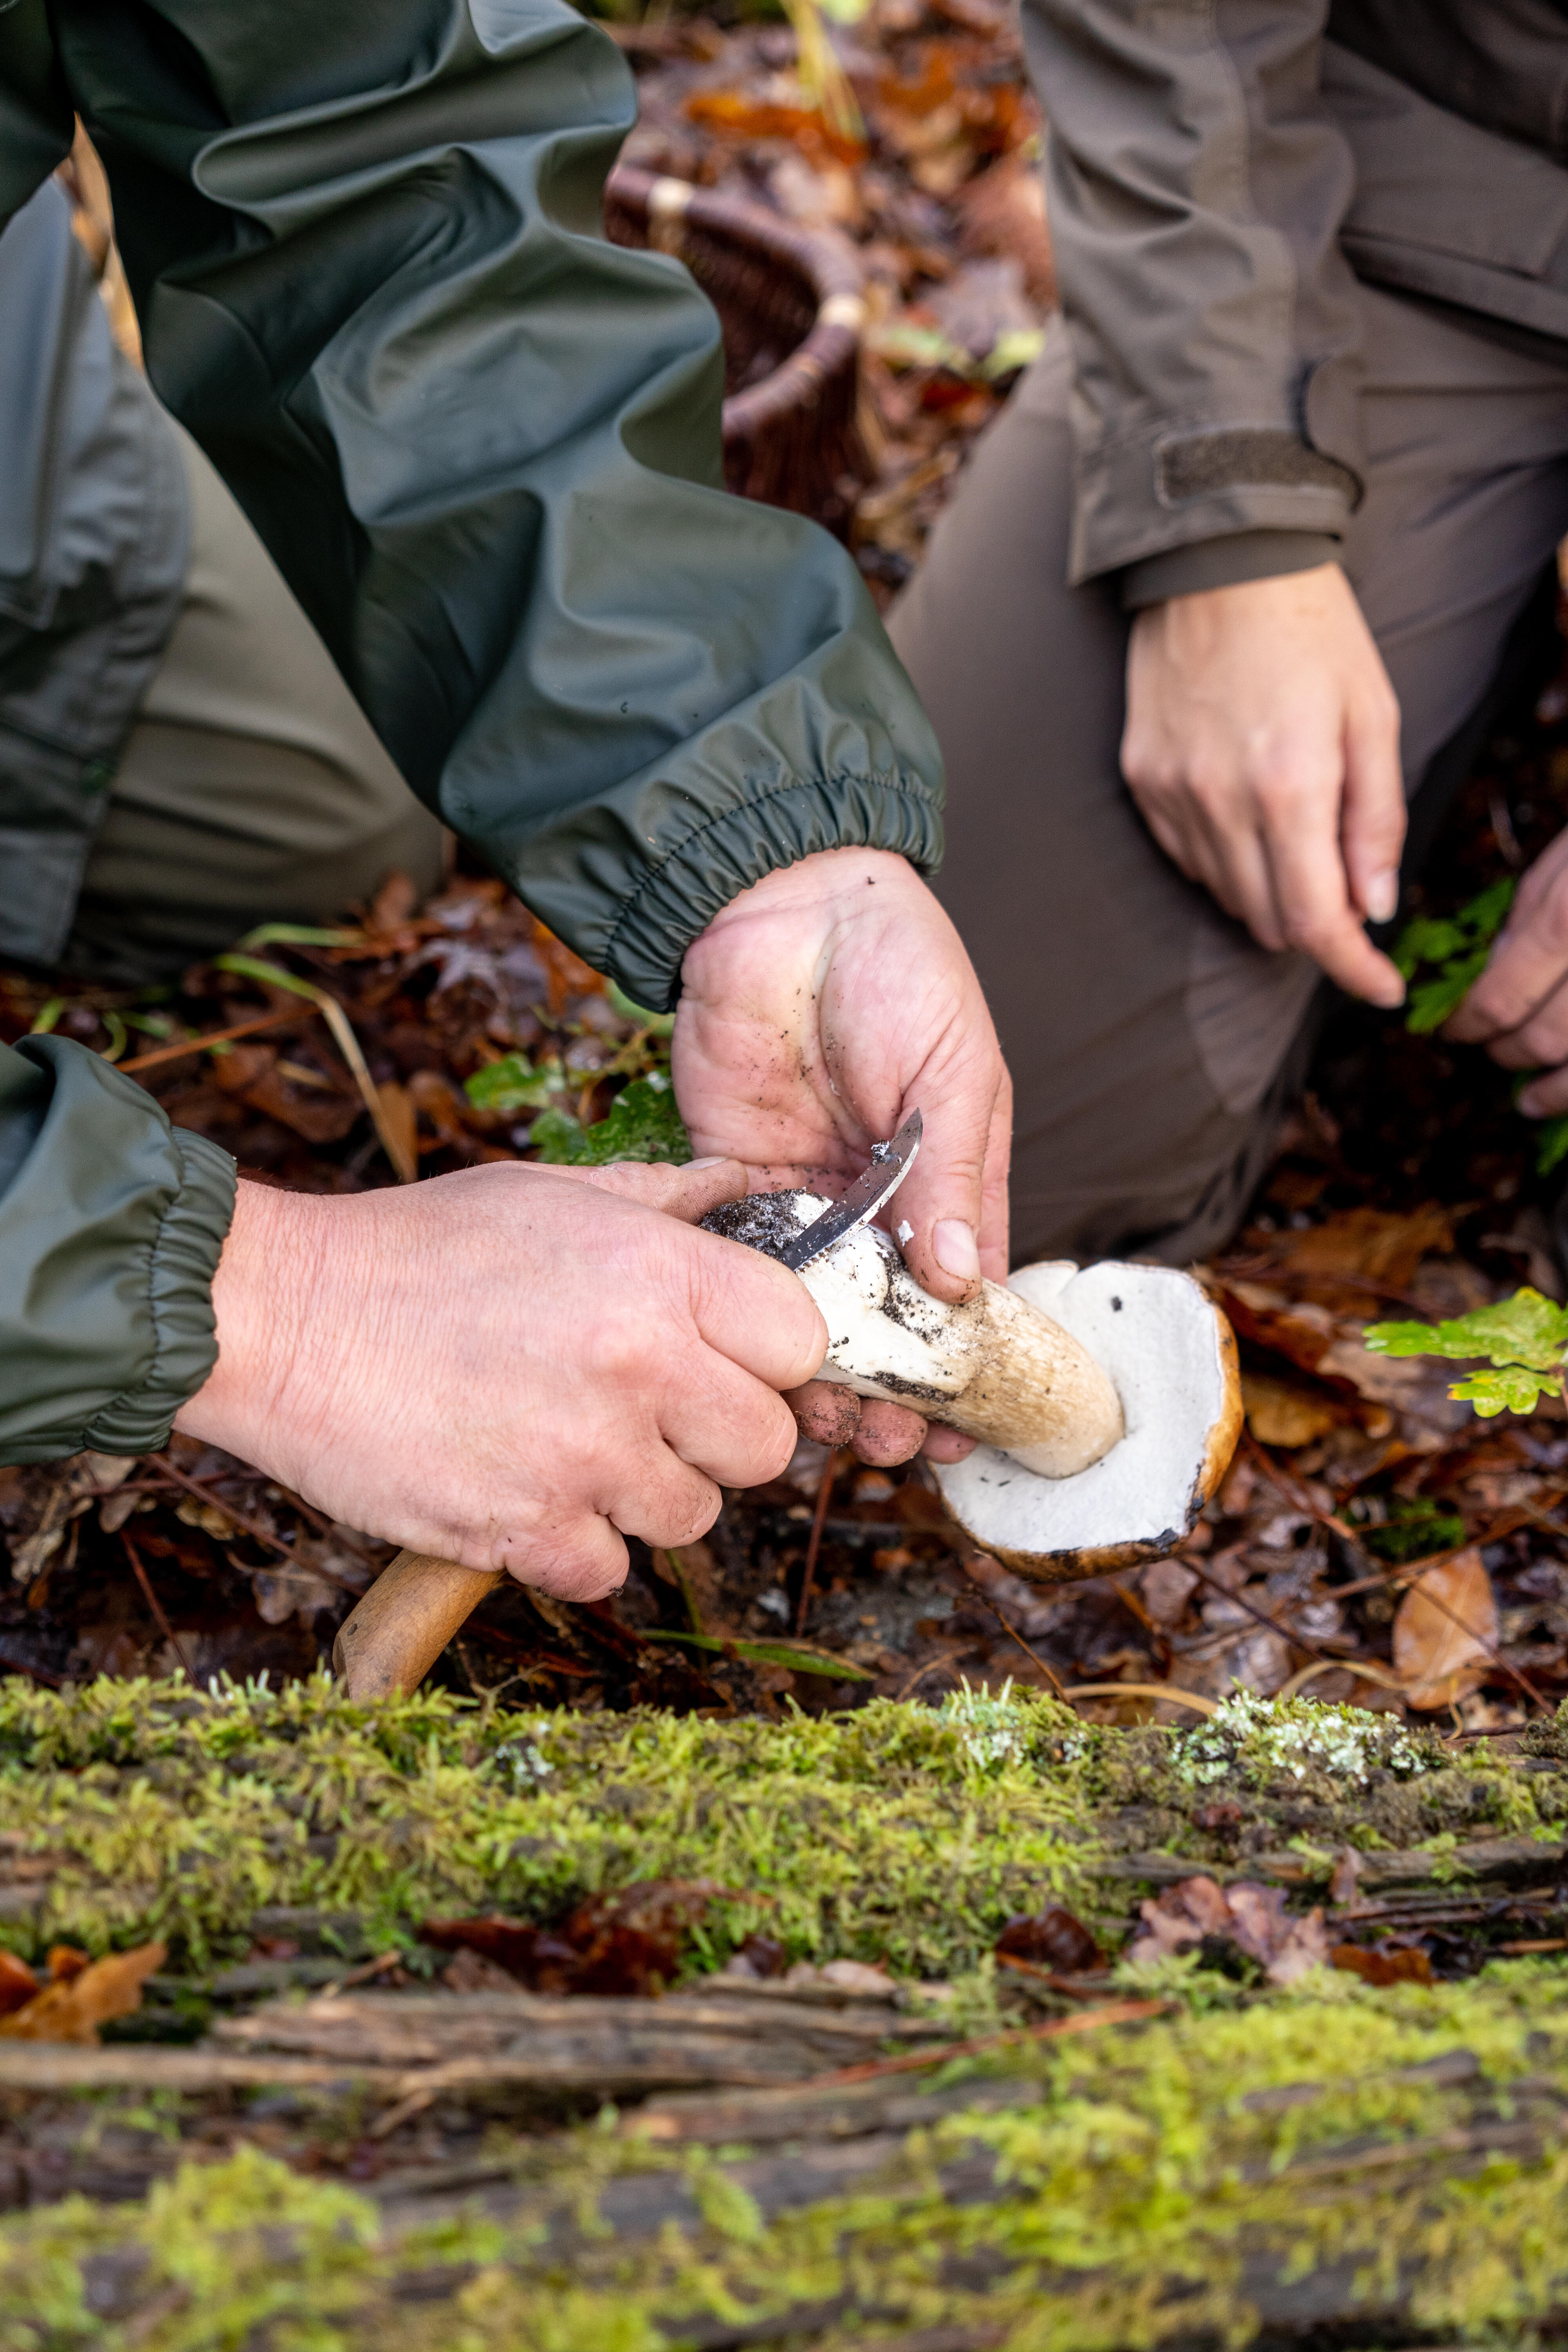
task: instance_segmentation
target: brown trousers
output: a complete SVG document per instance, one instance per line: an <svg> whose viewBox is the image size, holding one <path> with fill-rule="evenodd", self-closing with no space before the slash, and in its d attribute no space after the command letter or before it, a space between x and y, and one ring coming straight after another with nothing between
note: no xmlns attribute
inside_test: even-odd
<svg viewBox="0 0 1568 2352"><path fill-rule="evenodd" d="M1169 864L1144 826L1119 772L1128 628L1113 583L1065 585L1071 483L1067 339L1058 331L983 443L890 625L894 641L935 723L948 764L950 849L937 889L962 930L994 1009L1016 1087L1014 1246L1019 1257L1138 1251L1175 1262L1207 1254L1235 1232L1304 1068L1321 992L1316 968L1298 954L1264 951ZM1435 809L1478 749L1489 696L1568 526L1568 355L1511 348L1454 314L1363 287L1365 491L1342 556L1400 699L1405 787L1416 799L1406 871Z"/></svg>

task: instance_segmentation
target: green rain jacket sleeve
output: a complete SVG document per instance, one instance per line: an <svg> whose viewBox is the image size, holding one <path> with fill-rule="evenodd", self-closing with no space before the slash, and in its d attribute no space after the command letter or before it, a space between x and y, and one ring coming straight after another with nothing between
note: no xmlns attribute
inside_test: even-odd
<svg viewBox="0 0 1568 2352"><path fill-rule="evenodd" d="M131 10L79 0L0 0L0 222L65 150L74 105L105 155L153 383L223 471L409 782L584 956L643 1004L671 1005L686 946L729 899L768 871L834 845L875 845L931 869L941 852L941 771L934 740L850 561L803 519L727 498L720 485L721 354L715 314L677 262L610 247L599 228L603 179L635 112L630 76L612 42L560 0L149 0ZM157 1444L213 1361L210 1277L226 1227L232 1172L214 1148L170 1130L153 1103L79 1048L50 1039L0 1058L0 1462Z"/></svg>
<svg viewBox="0 0 1568 2352"><path fill-rule="evenodd" d="M174 1129L152 1097L98 1057L67 1040L39 1036L0 1050L0 1463L49 1460L87 1448L119 1455L139 1454L164 1444L174 1412L205 1379L215 1359L211 1274L232 1213L236 1171L228 1155L202 1137Z"/></svg>
<svg viewBox="0 0 1568 2352"><path fill-rule="evenodd" d="M609 245L599 226L603 180L636 111L630 73L609 37L560 0L148 0L132 10L54 0L50 15L67 80L104 154L153 385L224 472L406 778L585 959L648 1006L674 1003L683 950L726 902L765 872L835 844L874 844L931 868L940 856L940 755L853 563L828 536L801 518L727 498L720 484L721 354L716 316L679 262Z"/></svg>

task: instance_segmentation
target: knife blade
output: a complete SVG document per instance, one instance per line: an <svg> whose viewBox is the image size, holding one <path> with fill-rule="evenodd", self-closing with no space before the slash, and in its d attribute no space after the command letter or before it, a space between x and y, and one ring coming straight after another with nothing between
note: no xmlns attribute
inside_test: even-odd
<svg viewBox="0 0 1568 2352"><path fill-rule="evenodd" d="M871 1146L871 1165L841 1197L779 1252L782 1264L797 1272L847 1234L870 1220L897 1192L919 1152L922 1133L921 1113L916 1108L890 1141Z"/></svg>

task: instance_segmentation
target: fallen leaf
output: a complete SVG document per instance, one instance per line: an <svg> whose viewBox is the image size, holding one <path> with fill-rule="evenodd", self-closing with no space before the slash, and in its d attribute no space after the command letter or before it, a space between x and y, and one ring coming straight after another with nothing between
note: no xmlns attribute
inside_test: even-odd
<svg viewBox="0 0 1568 2352"><path fill-rule="evenodd" d="M1331 1964L1336 1970L1353 1973L1371 1985L1385 1986L1399 1982L1433 1983L1431 1960L1424 1950L1410 1948L1366 1948L1347 1944L1334 1946L1329 1955Z"/></svg>
<svg viewBox="0 0 1568 2352"><path fill-rule="evenodd" d="M753 1931L743 1939L726 1966L725 1974L764 1980L781 1976L789 1965L786 1947L776 1938Z"/></svg>
<svg viewBox="0 0 1568 2352"><path fill-rule="evenodd" d="M1046 210L1044 183L1037 164L1022 152L1005 157L973 179L959 194L957 206L962 223L961 247L970 255L1004 254L1018 260L1029 299L1043 311L1056 307L1056 272Z"/></svg>
<svg viewBox="0 0 1568 2352"><path fill-rule="evenodd" d="M1498 1616L1494 1592L1479 1549L1472 1546L1448 1560L1437 1562L1410 1586L1399 1606L1393 1628L1394 1667L1404 1684L1406 1705L1418 1711L1442 1708L1476 1688L1484 1678L1489 1652L1498 1642Z"/></svg>
<svg viewBox="0 0 1568 2352"><path fill-rule="evenodd" d="M712 1882L651 1881L586 1898L557 1927L544 1928L500 1916L425 1922L419 1931L421 1940L438 1949L473 1951L507 1970L513 1979L541 1992L642 1995L653 1994L676 1978L687 1933L723 1890Z"/></svg>
<svg viewBox="0 0 1568 2352"><path fill-rule="evenodd" d="M23 2007L0 2019L0 2037L68 2043L93 2043L100 2024L134 2012L140 2006L144 1980L163 1965L167 1948L161 1941L107 1957L47 1985Z"/></svg>
<svg viewBox="0 0 1568 2352"><path fill-rule="evenodd" d="M1244 1238L1278 1275L1312 1280L1314 1297L1347 1312L1365 1310L1368 1294L1362 1283L1335 1284L1332 1277L1358 1276L1385 1290L1408 1290L1425 1255L1448 1254L1453 1248L1453 1212L1439 1202L1429 1202L1405 1215L1363 1207L1349 1209L1314 1227L1266 1235L1251 1233Z"/></svg>
<svg viewBox="0 0 1568 2352"><path fill-rule="evenodd" d="M1241 1377L1242 1397L1247 1429L1258 1443L1289 1450L1298 1449L1328 1433L1342 1417L1328 1396L1270 1376L1244 1370Z"/></svg>
<svg viewBox="0 0 1568 2352"><path fill-rule="evenodd" d="M1061 1906L1048 1906L1037 1914L1016 1916L1008 1921L995 1945L997 1954L1017 1958L1061 1974L1079 1974L1102 1966L1103 1957L1094 1935L1072 1914Z"/></svg>
<svg viewBox="0 0 1568 2352"><path fill-rule="evenodd" d="M40 1989L37 1977L26 1964L7 1951L0 1948L0 2016L7 2015L19 2010L32 2000Z"/></svg>
<svg viewBox="0 0 1568 2352"><path fill-rule="evenodd" d="M1142 1905L1142 1925L1127 1956L1134 1960L1194 1951L1206 1944L1229 1945L1260 1965L1268 1982L1288 1986L1329 1958L1329 1947L1321 1907L1300 1917L1285 1913L1283 1890L1244 1880L1222 1890L1213 1879L1200 1873Z"/></svg>

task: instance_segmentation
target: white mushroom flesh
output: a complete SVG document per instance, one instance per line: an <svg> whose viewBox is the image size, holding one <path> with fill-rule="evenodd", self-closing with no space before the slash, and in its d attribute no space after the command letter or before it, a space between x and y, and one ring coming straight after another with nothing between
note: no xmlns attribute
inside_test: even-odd
<svg viewBox="0 0 1568 2352"><path fill-rule="evenodd" d="M1233 1344L1225 1322L1194 1279L1176 1269L1109 1262L1083 1269L1058 1260L1019 1269L1008 1286L1078 1339L1115 1383L1125 1418L1126 1434L1104 1457L1068 1478L1039 1477L1005 1453L984 1444L960 1464L937 1465L936 1474L951 1510L977 1542L1016 1562L1126 1549L1153 1551L1181 1539L1224 1465L1236 1436L1237 1397Z"/></svg>

